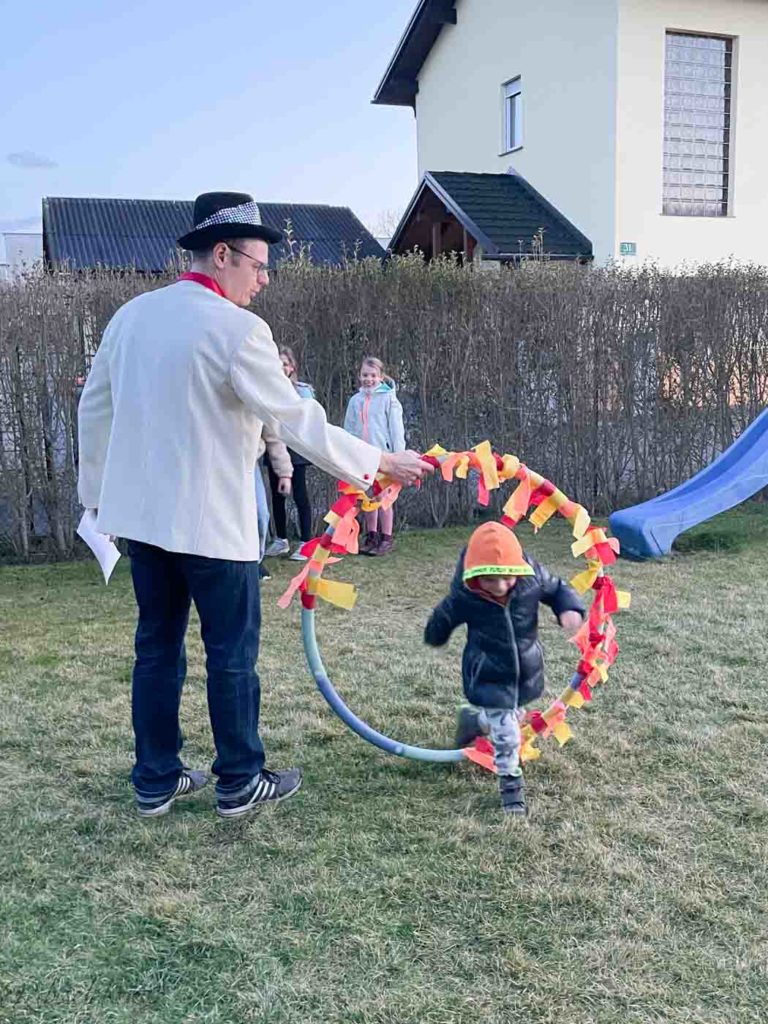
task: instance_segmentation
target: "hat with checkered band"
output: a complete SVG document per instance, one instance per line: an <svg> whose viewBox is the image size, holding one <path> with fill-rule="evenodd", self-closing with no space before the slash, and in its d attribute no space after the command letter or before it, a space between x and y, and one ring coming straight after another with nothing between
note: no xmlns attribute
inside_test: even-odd
<svg viewBox="0 0 768 1024"><path fill-rule="evenodd" d="M272 245L283 240L283 233L262 224L259 208L252 196L244 193L228 192L210 192L199 195L194 204L193 229L178 239L178 244L181 248L194 251L207 249L218 242L237 238L262 240Z"/></svg>

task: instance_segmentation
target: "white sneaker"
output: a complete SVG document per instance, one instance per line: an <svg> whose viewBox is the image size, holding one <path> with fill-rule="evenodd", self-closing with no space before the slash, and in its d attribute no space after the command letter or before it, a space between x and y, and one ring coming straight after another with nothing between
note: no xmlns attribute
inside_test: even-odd
<svg viewBox="0 0 768 1024"><path fill-rule="evenodd" d="M266 549L264 557L276 557L288 554L290 547L289 543L287 539L275 538Z"/></svg>
<svg viewBox="0 0 768 1024"><path fill-rule="evenodd" d="M300 546L289 556L290 560L300 562L304 562L308 560L308 556L302 554Z"/></svg>

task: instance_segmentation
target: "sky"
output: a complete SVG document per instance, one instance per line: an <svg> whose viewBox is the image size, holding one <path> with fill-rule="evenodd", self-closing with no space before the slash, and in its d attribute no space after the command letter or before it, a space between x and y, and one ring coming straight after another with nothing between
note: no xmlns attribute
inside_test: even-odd
<svg viewBox="0 0 768 1024"><path fill-rule="evenodd" d="M124 0L70 0L3 4L3 56L0 77L0 231L39 231L42 196L78 196L190 200L201 192L221 189L250 192L258 201L320 203L349 206L371 228L389 211L401 213L417 186L415 120L411 108L372 106L370 101L414 9L417 0L250 0L204 0Z"/></svg>

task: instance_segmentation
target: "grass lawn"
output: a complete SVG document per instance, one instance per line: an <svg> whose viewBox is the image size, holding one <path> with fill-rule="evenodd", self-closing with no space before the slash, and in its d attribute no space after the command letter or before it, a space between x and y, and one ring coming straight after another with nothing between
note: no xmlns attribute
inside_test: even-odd
<svg viewBox="0 0 768 1024"><path fill-rule="evenodd" d="M686 552L660 564L619 563L614 576L633 593L633 610L618 619L622 654L609 682L587 709L570 714L575 737L563 750L550 740L527 774L531 816L526 824L502 819L493 777L470 765L443 767L390 758L347 732L318 695L302 658L297 607L282 613L274 604L295 566L281 562L264 588L263 732L271 765L303 764L306 782L299 797L244 822L221 822L214 816L212 790L177 805L165 819L145 822L135 817L128 780L131 758L129 697L134 609L125 561L106 590L93 563L0 570L0 1023L5 1024L500 1024L743 1024L765 1020L768 1003L768 911L765 670L768 663L768 518L760 506L748 506L691 535ZM355 711L391 735L425 745L450 745L462 642L458 635L446 652L425 649L420 636L427 613L446 589L464 531L407 534L387 560L348 559L331 573L360 585L359 607L351 614L322 606L317 628L330 674ZM183 713L188 764L206 766L212 759L200 643L193 636ZM578 657L547 620L543 632L552 691L561 689ZM552 568L571 573L567 531L550 523L528 547Z"/></svg>

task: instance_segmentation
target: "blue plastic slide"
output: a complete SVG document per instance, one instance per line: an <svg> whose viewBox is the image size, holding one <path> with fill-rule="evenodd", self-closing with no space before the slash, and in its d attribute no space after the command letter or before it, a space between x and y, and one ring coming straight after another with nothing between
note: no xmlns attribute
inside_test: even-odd
<svg viewBox="0 0 768 1024"><path fill-rule="evenodd" d="M639 560L660 557L669 553L676 537L686 530L740 503L768 485L768 410L765 410L741 435L733 444L707 467L686 482L662 495L633 507L614 512L609 519L611 531L620 541L623 556Z"/></svg>

